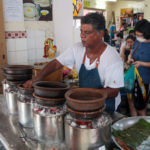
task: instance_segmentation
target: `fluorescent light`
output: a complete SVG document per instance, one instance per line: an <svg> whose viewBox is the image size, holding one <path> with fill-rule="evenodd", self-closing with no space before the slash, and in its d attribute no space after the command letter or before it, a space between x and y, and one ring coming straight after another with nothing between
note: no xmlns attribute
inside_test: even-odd
<svg viewBox="0 0 150 150"><path fill-rule="evenodd" d="M112 2L116 2L118 0L104 0L107 1Z"/></svg>

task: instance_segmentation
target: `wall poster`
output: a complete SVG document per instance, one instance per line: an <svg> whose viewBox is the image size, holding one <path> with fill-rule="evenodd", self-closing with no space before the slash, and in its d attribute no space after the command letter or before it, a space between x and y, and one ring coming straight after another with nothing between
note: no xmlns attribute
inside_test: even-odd
<svg viewBox="0 0 150 150"><path fill-rule="evenodd" d="M23 0L24 17L24 20L27 21L35 21L33 20L37 21L39 20L40 21L52 21L52 0Z"/></svg>
<svg viewBox="0 0 150 150"><path fill-rule="evenodd" d="M73 0L73 16L83 16L83 0Z"/></svg>

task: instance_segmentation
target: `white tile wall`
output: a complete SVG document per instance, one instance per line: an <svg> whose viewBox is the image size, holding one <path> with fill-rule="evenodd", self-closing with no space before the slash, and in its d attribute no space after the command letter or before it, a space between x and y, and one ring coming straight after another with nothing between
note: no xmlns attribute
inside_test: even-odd
<svg viewBox="0 0 150 150"><path fill-rule="evenodd" d="M48 60L44 58L43 59L44 51L45 33L45 31L33 30L27 30L27 38L13 39L8 39L6 40L7 46L7 52L8 64L28 64L32 65L36 62L43 62Z"/></svg>
<svg viewBox="0 0 150 150"><path fill-rule="evenodd" d="M16 51L26 50L27 52L27 39L25 38L19 38L21 39L16 39Z"/></svg>
<svg viewBox="0 0 150 150"><path fill-rule="evenodd" d="M36 62L44 62L45 60L45 58L43 58L44 52L44 43L46 38L45 37L45 31L33 30L27 30L27 42L28 60L29 64L33 65Z"/></svg>
<svg viewBox="0 0 150 150"><path fill-rule="evenodd" d="M16 39L7 39L6 42L7 48L7 52L14 51L16 51Z"/></svg>
<svg viewBox="0 0 150 150"><path fill-rule="evenodd" d="M19 39L6 39L7 55L8 64L12 65L15 64L28 64L27 51L27 40L26 38L23 38Z"/></svg>

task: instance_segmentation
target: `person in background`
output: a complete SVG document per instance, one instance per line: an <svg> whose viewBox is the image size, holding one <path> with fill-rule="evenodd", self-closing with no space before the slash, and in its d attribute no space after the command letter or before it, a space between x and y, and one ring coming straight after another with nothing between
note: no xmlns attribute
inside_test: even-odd
<svg viewBox="0 0 150 150"><path fill-rule="evenodd" d="M106 104L106 111L110 113L114 112L117 108L121 100L120 98L119 89L124 86L123 73L123 64L121 59L119 55L114 48L107 44L103 42L103 39L105 27L105 20L103 15L98 13L91 13L82 17L81 22L81 31L80 35L81 39L81 42L77 43L60 55L54 60L48 63L45 67L40 73L40 74L33 79L28 81L24 85L24 87L31 87L34 82L42 80L45 77L63 66L68 66L71 70L74 65L78 74L79 80L79 88L94 88L104 90L107 94L107 98L105 102Z"/></svg>
<svg viewBox="0 0 150 150"><path fill-rule="evenodd" d="M136 38L134 36L130 35L126 38L126 41L124 47L122 47L122 49L120 53L120 55L123 61L126 62L127 62L129 54L131 54L134 42Z"/></svg>
<svg viewBox="0 0 150 150"><path fill-rule="evenodd" d="M115 45L118 52L120 53L120 48L122 44L124 41L123 36L123 32L119 32L116 36L117 40L115 41Z"/></svg>
<svg viewBox="0 0 150 150"><path fill-rule="evenodd" d="M104 32L104 42L107 42L105 43L110 44L110 37L107 29L105 29Z"/></svg>
<svg viewBox="0 0 150 150"><path fill-rule="evenodd" d="M114 40L116 30L115 27L115 23L111 23L113 24L111 25L109 30L110 34L110 43L113 47L115 45Z"/></svg>
<svg viewBox="0 0 150 150"><path fill-rule="evenodd" d="M135 33L134 30L130 30L129 32L129 36L130 35L135 37Z"/></svg>
<svg viewBox="0 0 150 150"><path fill-rule="evenodd" d="M134 30L135 30L136 38L137 39L133 47L133 51L131 55L129 55L128 60L128 62L134 64L137 68L140 75L143 81L146 91L146 100L144 101L140 101L138 104L135 99L134 101L133 98L131 102L132 108L132 113L131 111L132 116L137 116L137 115L141 116L145 116L146 115L147 105L149 97L149 93L150 75L150 22L145 19L140 20L142 21L137 22L137 23Z"/></svg>
<svg viewBox="0 0 150 150"><path fill-rule="evenodd" d="M132 52L133 45L135 41L136 38L134 36L130 35L126 38L125 44L122 48L120 55L124 63L124 74L130 67L131 66L127 63L128 57ZM133 107L132 104L132 91L127 91L124 89L122 89L122 92L126 95L127 99L126 103L127 102L128 103L130 115L133 116L132 107Z"/></svg>

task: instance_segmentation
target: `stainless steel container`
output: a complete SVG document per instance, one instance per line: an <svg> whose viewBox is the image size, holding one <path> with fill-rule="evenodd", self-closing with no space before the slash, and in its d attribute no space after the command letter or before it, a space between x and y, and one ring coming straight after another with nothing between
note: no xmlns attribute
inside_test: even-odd
<svg viewBox="0 0 150 150"><path fill-rule="evenodd" d="M5 78L2 82L3 92L4 97L6 94L6 90L9 86L7 82L6 83L6 79Z"/></svg>
<svg viewBox="0 0 150 150"><path fill-rule="evenodd" d="M85 129L77 127L74 127L70 125L67 121L66 117L65 119L65 141L67 148L67 150L93 150L97 149L101 146L107 144L109 144L111 141L111 124L110 124L106 126L101 128Z"/></svg>
<svg viewBox="0 0 150 150"><path fill-rule="evenodd" d="M33 116L34 130L36 138L40 141L45 143L49 142L47 143L59 143L63 142L64 138L64 114L58 115L47 116L43 116L39 114L34 111L33 112Z"/></svg>
<svg viewBox="0 0 150 150"><path fill-rule="evenodd" d="M10 91L8 93L8 90L6 90L6 99L8 111L9 114L13 115L17 115L18 113L17 101L18 97L16 92Z"/></svg>
<svg viewBox="0 0 150 150"><path fill-rule="evenodd" d="M32 113L33 103L20 101L20 100L19 98L17 104L18 102L18 112L19 122L25 127L27 127L32 128L33 126L33 117Z"/></svg>

